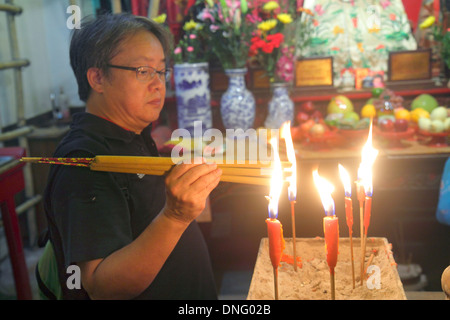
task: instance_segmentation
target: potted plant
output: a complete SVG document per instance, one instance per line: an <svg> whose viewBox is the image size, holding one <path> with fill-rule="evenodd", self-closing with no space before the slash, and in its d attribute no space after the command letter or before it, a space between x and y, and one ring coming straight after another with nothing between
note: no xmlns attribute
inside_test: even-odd
<svg viewBox="0 0 450 320"><path fill-rule="evenodd" d="M205 130L212 128L212 119L210 89L209 65L205 52L205 46L202 31L203 25L193 20L189 20L183 25L181 37L175 48L173 53L174 69L174 79L177 107L178 126L188 130L193 137L194 135L194 121L201 121L202 127L202 135Z"/></svg>
<svg viewBox="0 0 450 320"><path fill-rule="evenodd" d="M294 113L294 104L289 95L289 89L294 76L295 31L296 9L296 3L289 2L289 5L282 11L277 1L269 1L261 6L254 16L257 25L257 29L251 40L250 54L259 64L265 71L270 83L273 92L273 96L268 105L268 115L265 121L265 127L272 128L280 128L285 121L293 121Z"/></svg>

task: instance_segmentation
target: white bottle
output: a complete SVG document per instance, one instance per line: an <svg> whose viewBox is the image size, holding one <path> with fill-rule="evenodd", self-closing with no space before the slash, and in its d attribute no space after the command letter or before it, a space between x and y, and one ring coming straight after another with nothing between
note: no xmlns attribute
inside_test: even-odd
<svg viewBox="0 0 450 320"><path fill-rule="evenodd" d="M69 104L69 98L64 92L64 91L63 87L60 87L59 104L61 114L63 119L67 119L70 117Z"/></svg>

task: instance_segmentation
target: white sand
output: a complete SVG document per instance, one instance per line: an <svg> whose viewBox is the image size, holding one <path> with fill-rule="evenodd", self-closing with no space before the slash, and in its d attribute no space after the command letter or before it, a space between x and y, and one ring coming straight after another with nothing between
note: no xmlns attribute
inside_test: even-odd
<svg viewBox="0 0 450 320"><path fill-rule="evenodd" d="M377 250L370 265L379 266L380 276L380 289L375 289L375 272L372 272L369 283L373 289L369 289L366 280L360 286L360 238L353 238L355 275L355 289L353 289L350 246L350 238L340 238L338 260L335 271L336 300L343 300L387 300L402 300L406 299L402 284L396 268L390 245L385 238L375 238L369 237L366 245L365 268L373 250ZM326 259L324 238L296 238L296 251L301 260L302 266L297 268L296 273L292 264L282 261L278 269L279 293L279 300L320 300L331 299L330 288L330 274ZM248 296L249 300L274 299L274 283L273 269L268 252L268 238L262 238ZM292 238L286 239L286 247L283 253L291 256L293 255Z"/></svg>

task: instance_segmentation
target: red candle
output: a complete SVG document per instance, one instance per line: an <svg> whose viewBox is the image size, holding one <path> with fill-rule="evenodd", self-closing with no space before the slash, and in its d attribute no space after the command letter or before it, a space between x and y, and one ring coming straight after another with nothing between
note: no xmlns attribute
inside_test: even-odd
<svg viewBox="0 0 450 320"><path fill-rule="evenodd" d="M317 187L326 216L323 220L325 242L326 256L327 261L330 271L331 299L335 300L335 272L334 270L337 263L339 236L338 218L335 215L335 204L331 194L334 190L334 186L324 178L320 177L317 170L313 170L313 175L314 181Z"/></svg>
<svg viewBox="0 0 450 320"><path fill-rule="evenodd" d="M285 243L283 233L282 225L278 219L271 218L267 218L266 220L269 242L269 253L272 264L274 268L278 268L281 260L283 249L284 251Z"/></svg>
<svg viewBox="0 0 450 320"><path fill-rule="evenodd" d="M345 168L340 164L338 166L340 174L341 179L344 187L345 197L345 204L346 220L349 231L350 247L351 258L352 270L352 278L353 288L355 288L354 260L353 249L352 231L353 221L353 209L351 196L352 192L351 187L351 180L350 176Z"/></svg>
<svg viewBox="0 0 450 320"><path fill-rule="evenodd" d="M349 234L351 237L352 233L353 219L353 214L352 199L349 197L345 197L345 203L346 219L347 225L349 229Z"/></svg>
<svg viewBox="0 0 450 320"><path fill-rule="evenodd" d="M357 194L358 202L359 200L361 207L363 203L364 203L365 197L364 187L361 181L360 180L356 181L356 186Z"/></svg>
<svg viewBox="0 0 450 320"><path fill-rule="evenodd" d="M364 235L365 233L365 237L367 237L368 230L370 223L371 211L372 197L370 196L366 196L365 199L364 218L364 226L365 230Z"/></svg>
<svg viewBox="0 0 450 320"><path fill-rule="evenodd" d="M281 131L281 137L284 138L286 146L286 151L288 159L291 164L291 168L289 171L290 175L285 179L289 182L288 191L288 198L290 202L291 206L292 237L293 250L294 270L297 271L297 263L295 262L297 258L296 253L296 243L295 220L295 211L294 206L296 201L297 191L297 168L295 152L292 139L290 127L290 120L282 124Z"/></svg>
<svg viewBox="0 0 450 320"><path fill-rule="evenodd" d="M339 163L338 167L342 183L343 183L345 195L345 208L347 225L349 229L349 233L351 237L352 232L353 220L353 211L351 195L352 194L351 189L351 180L349 175L346 169L340 164ZM359 197L359 192L358 195Z"/></svg>
<svg viewBox="0 0 450 320"><path fill-rule="evenodd" d="M277 140L273 137L270 141L274 156L274 167L271 180L270 191L269 197L265 197L269 200L268 210L269 214L269 218L266 219L269 243L269 253L274 273L274 283L275 299L278 300L278 266L279 266L284 248L284 241L281 223L276 219L278 214L278 204L283 182L283 178L281 164L278 152Z"/></svg>
<svg viewBox="0 0 450 320"><path fill-rule="evenodd" d="M338 253L339 233L338 218L335 216L328 216L323 218L325 241L327 257L327 262L330 269L330 273L334 274L334 270L336 266L337 262Z"/></svg>

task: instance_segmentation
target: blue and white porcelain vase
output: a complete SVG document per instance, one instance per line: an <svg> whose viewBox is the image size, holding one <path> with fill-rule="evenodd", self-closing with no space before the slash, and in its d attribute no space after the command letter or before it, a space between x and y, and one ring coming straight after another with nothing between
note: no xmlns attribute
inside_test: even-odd
<svg viewBox="0 0 450 320"><path fill-rule="evenodd" d="M280 82L271 84L273 95L271 99L268 104L268 114L265 121L264 126L267 128L279 129L285 121L289 121L293 122L294 116L294 103L289 96L290 83L284 82Z"/></svg>
<svg viewBox="0 0 450 320"><path fill-rule="evenodd" d="M255 116L255 99L251 91L246 88L245 80L245 76L247 72L247 68L241 68L239 69L226 69L225 72L229 79L228 87L224 94L222 95L220 103L221 105L220 110L223 123L226 129L241 129L246 130L253 127Z"/></svg>
<svg viewBox="0 0 450 320"><path fill-rule="evenodd" d="M202 62L200 63L186 63L174 65L174 78L176 95L177 107L178 127L186 129L190 132L191 136L194 136L194 121L201 121L202 125L202 133L206 130L212 128L211 96L210 89L209 62Z"/></svg>

